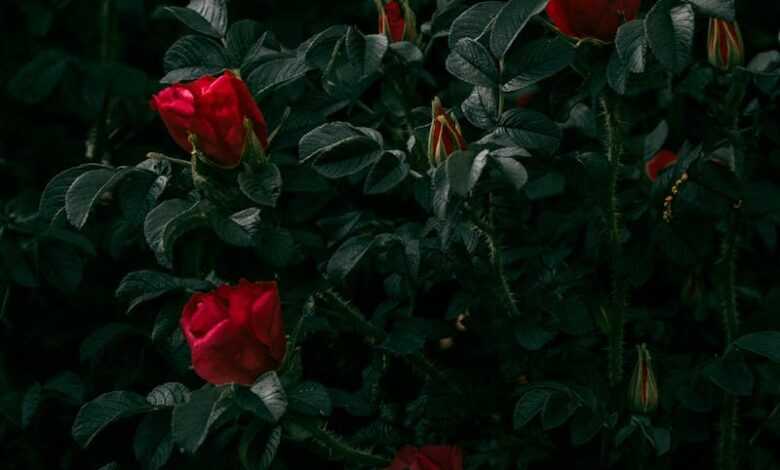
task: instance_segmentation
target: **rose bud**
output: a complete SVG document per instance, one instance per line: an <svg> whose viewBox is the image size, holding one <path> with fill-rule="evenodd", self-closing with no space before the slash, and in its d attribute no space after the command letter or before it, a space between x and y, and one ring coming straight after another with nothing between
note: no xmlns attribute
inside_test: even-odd
<svg viewBox="0 0 780 470"><path fill-rule="evenodd" d="M467 145L464 139L457 119L450 113L446 111L438 97L433 99L432 108L432 121L429 134L428 153L428 157L429 161L432 166L437 166L447 159L447 157L457 150L465 150Z"/></svg>
<svg viewBox="0 0 780 470"><path fill-rule="evenodd" d="M220 77L204 76L192 82L175 84L162 90L151 99L151 106L158 112L176 143L186 151L191 152L195 149L203 153L209 161L221 167L230 168L238 166L251 139L250 131L254 133L263 150L267 147L267 125L263 115L244 82L231 72L225 72Z"/></svg>
<svg viewBox="0 0 780 470"><path fill-rule="evenodd" d="M276 282L264 282L252 283L242 279L237 286L222 285L212 292L194 294L184 307L180 324L191 351L193 368L200 377L215 385L230 383L250 385L263 373L278 368L285 354L286 346L280 300Z"/></svg>
<svg viewBox="0 0 780 470"><path fill-rule="evenodd" d="M673 152L668 150L661 150L645 163L645 172L648 178L653 182L655 182L660 172L676 163L678 159L677 155Z"/></svg>
<svg viewBox="0 0 780 470"><path fill-rule="evenodd" d="M383 5L382 0L375 0L376 5L379 13L378 24L378 30L379 34L385 34L391 42L410 41L414 40L416 35L416 20L413 10L409 6L406 0L390 0Z"/></svg>
<svg viewBox="0 0 780 470"><path fill-rule="evenodd" d="M463 457L460 449L453 446L437 446L429 445L418 449L412 446L404 446L397 453L391 464L386 470L463 470Z"/></svg>
<svg viewBox="0 0 780 470"><path fill-rule="evenodd" d="M546 9L547 14L554 25L565 35L576 38L591 38L609 42L613 40L618 29L623 23L635 19L639 11L641 0L550 0Z"/></svg>
<svg viewBox="0 0 780 470"><path fill-rule="evenodd" d="M709 24L707 45L709 62L715 67L720 69L726 71L743 64L745 55L744 46L740 29L737 23L715 18L710 18Z"/></svg>
<svg viewBox="0 0 780 470"><path fill-rule="evenodd" d="M658 404L658 389L654 373L652 367L651 358L645 344L637 345L638 359L633 372L629 386L629 405L632 411L640 413L649 413L655 410Z"/></svg>

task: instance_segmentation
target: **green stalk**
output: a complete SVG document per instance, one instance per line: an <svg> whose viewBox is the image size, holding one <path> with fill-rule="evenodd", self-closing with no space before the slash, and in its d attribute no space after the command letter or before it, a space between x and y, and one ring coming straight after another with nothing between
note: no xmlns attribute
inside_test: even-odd
<svg viewBox="0 0 780 470"><path fill-rule="evenodd" d="M737 215L732 212L723 244L721 261L723 266L721 293L722 318L724 331L725 348L726 352L737 336L739 325L739 315L736 294L736 269L738 245L738 230ZM737 445L739 420L738 413L739 402L737 397L726 394L720 421L719 462L721 470L736 470L738 463Z"/></svg>
<svg viewBox="0 0 780 470"><path fill-rule="evenodd" d="M608 338L608 375L610 385L614 387L620 383L623 377L624 312L627 294L625 284L621 278L618 262L622 253L619 206L617 191L622 156L624 151L622 129L618 111L618 101L604 97L602 101L606 121L607 155L610 168L606 208L610 247L610 267L611 277L610 312Z"/></svg>

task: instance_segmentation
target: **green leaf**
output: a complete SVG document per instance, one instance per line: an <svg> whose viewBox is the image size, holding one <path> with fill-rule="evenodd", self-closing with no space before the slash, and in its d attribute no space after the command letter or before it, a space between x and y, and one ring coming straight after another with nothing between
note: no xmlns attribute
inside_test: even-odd
<svg viewBox="0 0 780 470"><path fill-rule="evenodd" d="M467 120L474 126L484 130L491 130L496 127L497 119L498 100L495 87L491 87L475 86L470 95L463 103L461 108Z"/></svg>
<svg viewBox="0 0 780 470"><path fill-rule="evenodd" d="M228 19L228 0L190 0L187 8L191 9L207 20L215 30L223 37L227 31Z"/></svg>
<svg viewBox="0 0 780 470"><path fill-rule="evenodd" d="M345 49L347 57L350 63L359 70L362 77L366 77L372 75L378 71L389 45L387 36L383 34L377 34L365 36L356 28L351 28L347 31L345 43Z"/></svg>
<svg viewBox="0 0 780 470"><path fill-rule="evenodd" d="M634 20L620 26L617 32L615 41L617 52L622 62L631 73L643 73L646 67L648 56L648 46L645 31L644 23L639 20Z"/></svg>
<svg viewBox="0 0 780 470"><path fill-rule="evenodd" d="M275 458L277 450L282 438L283 432L283 426L275 426L268 436L262 449L257 449L254 445L257 436L265 427L260 421L256 421L246 428L239 442L239 457L245 470L268 470Z"/></svg>
<svg viewBox="0 0 780 470"><path fill-rule="evenodd" d="M752 393L754 381L754 377L752 373L745 363L741 360L723 359L719 359L709 364L703 371L706 376L716 385L730 394L741 396L748 396Z"/></svg>
<svg viewBox="0 0 780 470"><path fill-rule="evenodd" d="M333 179L345 177L356 173L366 168L383 156L383 151L380 137L375 136L371 130L355 127L347 123L335 122L322 125L303 136L299 144L299 152L303 162L313 159L313 168L323 176Z"/></svg>
<svg viewBox="0 0 780 470"><path fill-rule="evenodd" d="M274 420L277 421L285 414L288 405L288 401L283 387L275 371L270 371L260 376L250 388L250 391L262 400L266 408L271 414Z"/></svg>
<svg viewBox="0 0 780 470"><path fill-rule="evenodd" d="M210 211L209 218L212 228L221 240L230 245L238 247L246 248L255 246L256 242L255 237L259 229L261 221L259 208L254 207L243 210L229 216L217 211Z"/></svg>
<svg viewBox="0 0 780 470"><path fill-rule="evenodd" d="M421 351L427 338L429 329L423 320L410 318L397 321L392 330L387 336L381 346L384 349L399 355L407 355L417 353Z"/></svg>
<svg viewBox="0 0 780 470"><path fill-rule="evenodd" d="M526 185L528 181L528 174L524 166L519 162L513 158L509 157L494 157L493 161L497 163L500 169L502 174L511 185L518 191Z"/></svg>
<svg viewBox="0 0 780 470"><path fill-rule="evenodd" d="M75 419L72 429L72 434L77 443L82 447L87 447L97 435L101 431L110 424L120 419L150 411L151 407L143 397L133 392L121 391L113 391L99 396L81 407Z"/></svg>
<svg viewBox="0 0 780 470"><path fill-rule="evenodd" d="M157 470L164 466L169 460L174 448L172 437L170 433L170 418L167 413L152 413L143 418L136 431L133 443L133 449L137 460L142 463L144 470Z"/></svg>
<svg viewBox="0 0 780 470"><path fill-rule="evenodd" d="M520 325L515 332L515 336L519 344L524 348L530 351L536 351L541 350L544 346L555 338L555 332L543 328L532 324Z"/></svg>
<svg viewBox="0 0 780 470"><path fill-rule="evenodd" d="M663 148L669 133L669 128L666 121L661 121L657 127L649 134L644 138L644 159L650 159Z"/></svg>
<svg viewBox="0 0 780 470"><path fill-rule="evenodd" d="M506 92L513 92L530 86L542 80L552 76L565 69L572 63L575 57L575 48L568 40L561 36L540 39L530 42L519 49L516 55L511 52L507 59L507 69L504 75L511 74L515 77L503 84L502 89ZM517 75L513 74L517 71Z"/></svg>
<svg viewBox="0 0 780 470"><path fill-rule="evenodd" d="M519 430L531 421L537 415L542 411L547 400L552 392L545 389L532 389L521 396L514 409L513 418L514 429Z"/></svg>
<svg viewBox="0 0 780 470"><path fill-rule="evenodd" d="M211 427L222 415L228 408L229 402L224 399L227 388L219 388L211 385L207 385L202 388L193 392L189 401L176 405L173 410L172 421L172 433L174 442L186 452L193 454L205 440Z"/></svg>
<svg viewBox="0 0 780 470"><path fill-rule="evenodd" d="M558 427L564 424L574 413L577 410L578 406L571 398L568 394L561 392L553 392L546 400L542 414L542 424L544 430L550 430Z"/></svg>
<svg viewBox="0 0 780 470"><path fill-rule="evenodd" d="M255 20L240 20L230 26L226 38L226 47L230 54L234 63L243 65L245 59L259 41L262 41L262 37L264 33L264 26Z"/></svg>
<svg viewBox="0 0 780 470"><path fill-rule="evenodd" d="M326 388L319 383L308 381L300 384L293 389L288 396L290 410L310 416L330 416L332 409L332 405L330 396Z"/></svg>
<svg viewBox="0 0 780 470"><path fill-rule="evenodd" d="M46 222L51 222L57 214L57 213L65 208L66 198L67 191L80 176L87 172L102 169L108 169L105 166L96 164L86 164L70 168L56 175L46 186L43 192L39 203L38 214L39 218Z"/></svg>
<svg viewBox="0 0 780 470"><path fill-rule="evenodd" d="M495 134L501 137L506 137L519 147L534 150L540 150L547 154L553 154L557 149L561 140L561 130L558 125L543 114L536 111L525 109L512 109L502 115L497 128Z"/></svg>
<svg viewBox="0 0 780 470"><path fill-rule="evenodd" d="M691 5L683 5L672 8L673 0L662 0L657 3L648 14L644 21L646 34L650 48L661 63L670 71L676 74L682 71L687 65L690 59L695 27L695 16Z"/></svg>
<svg viewBox="0 0 780 470"><path fill-rule="evenodd" d="M80 349L80 359L83 364L89 362L95 363L110 344L126 337L140 335L139 331L130 325L122 323L110 323L101 327L93 332L82 341Z"/></svg>
<svg viewBox="0 0 780 470"><path fill-rule="evenodd" d="M603 425L601 418L589 408L583 407L576 412L572 420L570 430L570 434L572 445L579 447L591 441L598 433L601 429Z"/></svg>
<svg viewBox="0 0 780 470"><path fill-rule="evenodd" d="M84 402L86 395L86 388L80 377L71 371L63 371L54 376L45 383L44 387L47 392L56 394L61 398L67 399L72 404L80 405Z"/></svg>
<svg viewBox="0 0 780 470"><path fill-rule="evenodd" d="M774 362L780 362L780 331L763 331L746 335L739 338L733 344L739 348L767 358Z"/></svg>
<svg viewBox="0 0 780 470"><path fill-rule="evenodd" d="M65 206L67 216L69 221L74 227L81 229L86 223L91 212L102 195L109 191L119 182L130 173L144 171L133 168L122 168L116 171L105 169L99 169L88 171L77 178L66 193Z"/></svg>
<svg viewBox="0 0 780 470"><path fill-rule="evenodd" d="M244 195L253 201L264 206L275 207L278 199L281 194L283 183L281 173L276 165L270 162L263 165L258 169L254 170L250 170L240 174L238 178L239 186Z"/></svg>
<svg viewBox="0 0 780 470"><path fill-rule="evenodd" d="M671 433L669 429L662 428L658 427L653 427L651 431L653 439L653 444L656 450L656 455L660 456L666 454L670 450L671 446Z"/></svg>
<svg viewBox="0 0 780 470"><path fill-rule="evenodd" d="M187 402L190 398L191 394L189 389L181 383L173 382L169 382L157 386L147 395L146 399L148 403L157 408L164 407L172 407Z"/></svg>
<svg viewBox="0 0 780 470"><path fill-rule="evenodd" d="M197 12L189 8L173 6L162 6L157 8L153 14L153 17L160 18L172 17L180 21L189 28L198 33L213 37L218 39L222 37L222 33L218 32L206 19Z"/></svg>
<svg viewBox="0 0 780 470"><path fill-rule="evenodd" d="M166 75L161 79L161 83L175 83L180 81L191 80L207 75L215 75L229 67L229 61L222 46L213 39L204 36L188 35L177 40L166 52L164 56L164 68Z"/></svg>
<svg viewBox="0 0 780 470"><path fill-rule="evenodd" d="M384 152L382 157L374 163L367 176L364 183L364 194L379 194L388 192L403 182L409 174L410 166L406 161L405 156L402 152L394 151Z"/></svg>
<svg viewBox="0 0 780 470"><path fill-rule="evenodd" d="M455 151L446 161L447 175L449 179L449 185L452 191L463 197L467 196L477 184L487 163L488 151L486 150L478 153L471 151Z"/></svg>
<svg viewBox="0 0 780 470"><path fill-rule="evenodd" d="M291 83L303 77L310 69L303 57L292 56L282 56L266 61L256 67L246 78L246 82L255 97L259 98L274 90Z"/></svg>
<svg viewBox="0 0 780 470"><path fill-rule="evenodd" d="M208 219L198 203L179 199L172 199L163 202L147 214L144 224L144 232L146 241L157 257L159 263L168 268L172 267L173 246L178 237L190 230L203 226L207 223Z"/></svg>
<svg viewBox="0 0 780 470"><path fill-rule="evenodd" d="M150 301L177 290L183 290L188 293L210 289L214 286L207 281L196 279L179 278L169 274L153 271L143 270L129 273L123 278L116 291L115 296L123 302L129 302L127 310L130 311L142 303Z"/></svg>
<svg viewBox="0 0 780 470"><path fill-rule="evenodd" d="M454 76L461 80L474 85L478 85L490 87L495 87L498 81L499 74L498 66L488 50L480 43L474 39L466 38L460 40L456 45L447 58L446 63L446 69Z"/></svg>
<svg viewBox="0 0 780 470"><path fill-rule="evenodd" d="M690 3L697 7L698 10L702 13L709 16L721 18L730 21L734 21L736 16L735 0L686 0Z"/></svg>
<svg viewBox="0 0 780 470"><path fill-rule="evenodd" d="M498 58L503 58L511 47L530 19L543 11L549 0L509 0L503 7L496 17L492 29L490 40L490 48L494 56Z"/></svg>
<svg viewBox="0 0 780 470"><path fill-rule="evenodd" d="M366 234L356 236L348 239L341 245L331 257L327 265L327 269L328 277L334 281L341 281L354 269L374 244L375 236Z"/></svg>
<svg viewBox="0 0 780 470"><path fill-rule="evenodd" d="M301 260L300 248L289 230L277 227L265 227L260 227L255 237L255 242L256 252L260 259L267 263L272 267L281 268L291 265Z"/></svg>
<svg viewBox="0 0 780 470"><path fill-rule="evenodd" d="M60 83L71 61L65 54L57 50L47 50L36 55L34 59L19 69L8 84L8 92L15 98L27 104L34 104L39 103L49 97Z"/></svg>
<svg viewBox="0 0 780 470"><path fill-rule="evenodd" d="M559 195L564 192L566 180L562 174L556 172L552 172L527 184L525 188L527 196L530 200L539 200Z"/></svg>
<svg viewBox="0 0 780 470"><path fill-rule="evenodd" d="M27 389L22 402L21 419L21 424L23 429L27 429L38 412L38 411L43 400L43 389L40 384L36 382Z"/></svg>
<svg viewBox="0 0 780 470"><path fill-rule="evenodd" d="M306 63L314 68L325 69L331 61L336 46L344 37L348 29L345 25L334 25L312 37L305 46L305 50L304 54Z"/></svg>
<svg viewBox="0 0 780 470"><path fill-rule="evenodd" d="M448 41L450 50L454 50L456 45L460 40L465 38L476 39L485 34L496 16L506 3L504 2L492 1L478 3L469 8L457 17L451 24Z"/></svg>

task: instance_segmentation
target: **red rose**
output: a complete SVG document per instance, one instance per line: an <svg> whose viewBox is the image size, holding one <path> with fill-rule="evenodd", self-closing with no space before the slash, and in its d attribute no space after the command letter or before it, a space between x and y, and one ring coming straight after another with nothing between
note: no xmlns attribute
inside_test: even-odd
<svg viewBox="0 0 780 470"><path fill-rule="evenodd" d="M279 366L285 353L286 345L280 301L276 282L265 282L251 283L242 279L237 286L222 285L210 293L195 293L182 310L181 326L191 350L193 368L201 378L215 385L228 383L251 384L263 373Z"/></svg>
<svg viewBox="0 0 780 470"><path fill-rule="evenodd" d="M211 160L220 166L232 168L240 163L247 139L247 128L251 128L263 147L267 147L267 126L263 115L243 81L229 71L218 77L204 76L192 82L172 85L162 90L152 98L151 105L160 115L174 140L186 151L193 151L190 135L194 137L198 150L202 152Z"/></svg>
<svg viewBox="0 0 780 470"><path fill-rule="evenodd" d="M429 134L428 155L429 161L432 166L436 166L442 163L451 154L457 150L466 150L467 144L463 136L457 119L445 110L440 100L437 96L432 103L432 121Z"/></svg>
<svg viewBox="0 0 780 470"><path fill-rule="evenodd" d="M550 19L562 33L572 37L581 38L593 38L605 41L612 41L618 28L622 23L635 19L639 11L641 0L550 0L546 10Z"/></svg>
<svg viewBox="0 0 780 470"><path fill-rule="evenodd" d="M416 34L415 27L415 19L412 11L404 2L403 6L398 0L390 0L384 5L381 0L375 0L379 12L378 27L378 33L387 35L390 42L397 42L407 40L413 40Z"/></svg>
<svg viewBox="0 0 780 470"><path fill-rule="evenodd" d="M453 446L435 446L429 445L418 449L411 446L404 446L397 453L393 461L387 470L463 470L463 457L460 449Z"/></svg>
<svg viewBox="0 0 780 470"><path fill-rule="evenodd" d="M663 170L673 165L677 162L678 158L674 152L667 150L662 150L645 163L645 172L649 179L654 182L657 178L659 173Z"/></svg>

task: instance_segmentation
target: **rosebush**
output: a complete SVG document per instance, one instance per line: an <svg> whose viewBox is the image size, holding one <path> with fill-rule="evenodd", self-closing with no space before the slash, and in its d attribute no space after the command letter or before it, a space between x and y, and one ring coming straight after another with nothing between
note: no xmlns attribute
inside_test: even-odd
<svg viewBox="0 0 780 470"><path fill-rule="evenodd" d="M686 465L726 469L772 469L780 467L780 334L777 229L780 222L780 144L777 119L780 90L780 5L732 0L346 0L342 2L193 0L182 2L127 0L11 0L0 15L3 58L0 131L0 449L5 469L225 468L534 469L551 467L668 469Z"/></svg>

